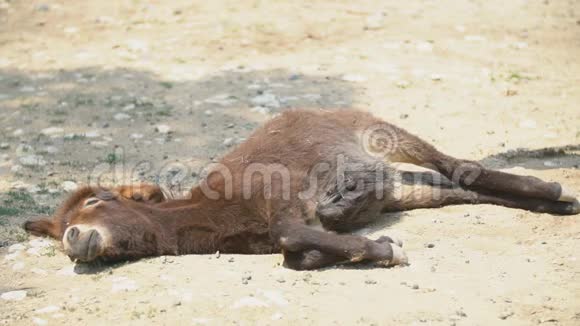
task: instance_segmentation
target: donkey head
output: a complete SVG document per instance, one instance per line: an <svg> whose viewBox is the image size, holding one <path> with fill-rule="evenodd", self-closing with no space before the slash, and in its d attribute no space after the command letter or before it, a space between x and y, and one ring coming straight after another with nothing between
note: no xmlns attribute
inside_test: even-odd
<svg viewBox="0 0 580 326"><path fill-rule="evenodd" d="M101 188L85 187L78 190L74 193L60 206L52 217L46 217L27 221L24 225L25 231L38 236L48 236L62 241L64 252L73 260L84 262L89 262L99 258L106 260L117 260L154 254L157 247L155 224L151 222L143 213L143 207L147 208L154 204L165 201L165 197L161 189L154 185L141 185L116 187L110 190ZM141 237L140 241L135 241L137 237Z"/></svg>

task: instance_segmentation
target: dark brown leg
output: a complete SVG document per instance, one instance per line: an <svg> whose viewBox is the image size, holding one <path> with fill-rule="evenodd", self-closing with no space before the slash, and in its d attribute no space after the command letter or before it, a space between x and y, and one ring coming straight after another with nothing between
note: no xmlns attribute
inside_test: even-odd
<svg viewBox="0 0 580 326"><path fill-rule="evenodd" d="M502 192L525 197L530 197L555 201L564 201L573 202L575 199L574 195L564 190L560 184L555 182L546 182L532 176L520 176L487 169L478 163L473 161L457 159L442 153L426 142L402 129L385 123L384 129L378 128L375 132L380 134L375 136L380 138L382 132L387 142L382 146L375 146L369 151L374 155L381 154L390 162L400 162L413 164L436 170L455 183L467 188L476 190L483 189Z"/></svg>
<svg viewBox="0 0 580 326"><path fill-rule="evenodd" d="M580 210L579 201L569 202L553 201L539 198L527 197L482 189L478 191L464 189L447 181L436 172L421 172L398 171L390 173L399 176L397 181L385 185L384 197L377 197L377 184L357 182L354 178L351 183L360 185L349 187L349 183L342 187L337 186L329 192L325 198L321 199L317 207L316 214L326 229L343 232L362 227L375 220L381 213L407 210L421 208L435 208L449 205L472 204L491 204L523 209L538 212L565 215L579 214ZM366 172L355 176L367 180L371 180L375 177L368 177Z"/></svg>
<svg viewBox="0 0 580 326"><path fill-rule="evenodd" d="M570 215L580 213L580 205L578 201L572 202L565 202L525 197L497 192L493 192L486 190L482 190L477 192L463 189L458 187L454 188L443 188L427 186L409 185L403 185L400 192L395 192L385 200L385 211L399 211L422 208L433 208L451 205L470 204L491 204L543 213L547 213L561 215Z"/></svg>
<svg viewBox="0 0 580 326"><path fill-rule="evenodd" d="M383 266L389 266L406 263L406 257L400 247L394 244L385 242L376 242L360 236L350 235L340 235L333 233L316 230L296 220L278 220L271 225L271 236L278 241L288 260L286 264L292 267L300 267L304 265L301 269L308 268L316 268L345 261L350 262L371 261ZM313 258L314 253L307 254L314 250L323 254Z"/></svg>
<svg viewBox="0 0 580 326"><path fill-rule="evenodd" d="M286 251L283 252L284 258L284 266L297 270L312 270L332 266L349 263L350 261L342 256L324 253L318 250L308 250L296 252ZM384 236L374 241L378 243L396 243L389 237Z"/></svg>

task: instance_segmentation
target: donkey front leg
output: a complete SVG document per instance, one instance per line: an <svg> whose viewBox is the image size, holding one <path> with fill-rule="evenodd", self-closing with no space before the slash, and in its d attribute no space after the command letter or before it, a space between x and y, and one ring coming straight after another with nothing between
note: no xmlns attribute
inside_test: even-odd
<svg viewBox="0 0 580 326"><path fill-rule="evenodd" d="M317 268L344 262L352 262L371 261L381 266L392 266L407 263L407 258L402 248L394 243L375 241L359 236L351 235L340 235L313 229L299 221L277 221L271 227L271 234L278 242L284 252L289 266L294 261L303 262L305 258L311 260L310 266ZM317 250L320 254L311 251ZM320 257L312 257L316 254Z"/></svg>

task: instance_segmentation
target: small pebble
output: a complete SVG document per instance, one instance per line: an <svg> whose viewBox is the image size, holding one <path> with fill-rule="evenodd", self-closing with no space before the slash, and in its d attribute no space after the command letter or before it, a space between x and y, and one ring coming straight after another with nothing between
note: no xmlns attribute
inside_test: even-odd
<svg viewBox="0 0 580 326"><path fill-rule="evenodd" d="M66 192L71 192L75 191L78 187L78 186L75 182L71 181L65 181L61 183L61 188Z"/></svg>
<svg viewBox="0 0 580 326"><path fill-rule="evenodd" d="M171 132L171 128L169 126L165 125L157 125L155 129L155 131L160 133L163 134L167 134Z"/></svg>
<svg viewBox="0 0 580 326"><path fill-rule="evenodd" d="M514 315L514 312L512 311L508 311L501 313L498 317L503 320L504 320Z"/></svg>
<svg viewBox="0 0 580 326"><path fill-rule="evenodd" d="M24 299L27 295L27 291L23 290L19 290L17 291L13 291L2 293L0 296L1 299L8 301L19 301Z"/></svg>
<svg viewBox="0 0 580 326"><path fill-rule="evenodd" d="M52 136L56 135L61 134L65 131L64 130L63 128L55 127L50 127L42 130L41 129L41 134L48 136Z"/></svg>
<svg viewBox="0 0 580 326"><path fill-rule="evenodd" d="M118 121L130 119L131 117L130 115L123 113L119 113L115 114L113 118Z"/></svg>

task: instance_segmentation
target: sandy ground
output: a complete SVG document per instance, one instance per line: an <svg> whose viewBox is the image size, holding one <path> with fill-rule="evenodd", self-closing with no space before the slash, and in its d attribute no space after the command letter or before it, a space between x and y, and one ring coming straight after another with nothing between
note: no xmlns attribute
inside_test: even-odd
<svg viewBox="0 0 580 326"><path fill-rule="evenodd" d="M391 233L404 239L411 266L391 269L335 268L313 272L296 272L280 267L281 256L202 256L162 257L98 269L74 266L52 241L28 238L18 227L30 215L49 214L75 185L102 182L154 181L179 192L196 183L200 168L245 138L252 129L278 112L291 107L358 108L368 110L425 138L449 154L479 160L492 167L561 182L580 193L580 4L576 1L334 1L156 1L0 1L0 269L0 325L53 324L203 324L444 325L580 325L580 225L578 217L560 217L486 205L450 207L385 216L379 224L361 232L372 237ZM534 152L545 147L562 150Z"/></svg>

